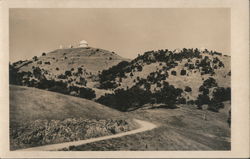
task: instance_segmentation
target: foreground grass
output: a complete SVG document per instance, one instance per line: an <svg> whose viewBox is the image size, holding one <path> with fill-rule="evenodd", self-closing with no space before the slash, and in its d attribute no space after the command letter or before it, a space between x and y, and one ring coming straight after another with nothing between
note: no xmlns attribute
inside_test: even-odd
<svg viewBox="0 0 250 159"><path fill-rule="evenodd" d="M102 105L89 100L74 97L38 89L19 86L10 86L10 149L12 150L31 147L64 142L73 141L115 134L128 131L136 128L138 126L133 123L129 116L125 114Z"/></svg>
<svg viewBox="0 0 250 159"><path fill-rule="evenodd" d="M97 103L90 100L88 100L71 96L65 95L59 93L51 92L44 90L39 90L41 89L27 87L10 85L10 125L13 126L34 120L63 120L67 118L74 118L95 119L122 119L120 118L128 119L128 117L124 114L120 112Z"/></svg>
<svg viewBox="0 0 250 159"><path fill-rule="evenodd" d="M147 120L158 124L159 127L151 131L109 140L92 143L76 147L72 147L68 150L75 151L85 151L92 150L97 151L101 150L105 151L124 150L139 150L143 151L154 150L230 150L230 129L227 123L227 118L228 116L227 111L223 110L219 113L209 112L205 112L204 110L198 110L192 106L183 106L177 109L165 109L137 110L133 112L130 112L130 115L138 118L143 120ZM206 113L207 120L203 120L203 115ZM229 107L229 103L226 103L226 109L230 108Z"/></svg>

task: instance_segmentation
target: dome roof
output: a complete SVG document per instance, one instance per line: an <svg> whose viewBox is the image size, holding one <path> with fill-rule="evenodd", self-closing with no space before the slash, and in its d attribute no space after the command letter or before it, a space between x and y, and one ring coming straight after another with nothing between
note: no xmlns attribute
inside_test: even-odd
<svg viewBox="0 0 250 159"><path fill-rule="evenodd" d="M83 40L82 41L81 39L80 44L87 44L87 41Z"/></svg>

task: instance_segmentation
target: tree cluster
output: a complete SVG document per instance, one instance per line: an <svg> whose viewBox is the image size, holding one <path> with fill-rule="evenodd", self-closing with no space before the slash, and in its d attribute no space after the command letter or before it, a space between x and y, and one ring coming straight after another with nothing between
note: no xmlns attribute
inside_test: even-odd
<svg viewBox="0 0 250 159"><path fill-rule="evenodd" d="M198 96L196 101L195 102L198 108L201 109L202 109L202 105L207 104L208 106L208 110L215 111L213 112L217 112L220 110L218 109L224 108L224 106L223 102L226 101L230 101L231 99L231 89L230 87L226 88L222 87L218 87L218 85L214 79L211 77L204 81L202 86L200 86L199 90L200 94Z"/></svg>
<svg viewBox="0 0 250 159"><path fill-rule="evenodd" d="M175 86L169 85L166 81L163 86L160 90L153 93L152 93L146 85L144 90L139 86L143 84L147 85L141 81L146 81L142 80L134 86L133 87L126 90L122 89L114 90L116 91L112 94L104 94L106 95L100 97L97 101L98 102L107 106L117 109L121 111L127 111L136 109L141 107L145 104L152 103L153 98L156 104L157 103L163 103L167 106L175 106L178 97L181 96L182 90L174 87Z"/></svg>

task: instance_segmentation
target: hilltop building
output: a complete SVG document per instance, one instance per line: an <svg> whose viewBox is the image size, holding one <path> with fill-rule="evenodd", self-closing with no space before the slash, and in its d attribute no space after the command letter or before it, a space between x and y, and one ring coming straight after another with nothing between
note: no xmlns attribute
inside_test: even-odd
<svg viewBox="0 0 250 159"><path fill-rule="evenodd" d="M81 40L78 45L77 43L75 46L71 44L67 47L65 47L62 45L59 46L60 49L68 48L72 48L83 47L88 47L88 45L87 41L83 40Z"/></svg>
<svg viewBox="0 0 250 159"><path fill-rule="evenodd" d="M79 47L88 47L88 45L87 41L83 40L79 42Z"/></svg>

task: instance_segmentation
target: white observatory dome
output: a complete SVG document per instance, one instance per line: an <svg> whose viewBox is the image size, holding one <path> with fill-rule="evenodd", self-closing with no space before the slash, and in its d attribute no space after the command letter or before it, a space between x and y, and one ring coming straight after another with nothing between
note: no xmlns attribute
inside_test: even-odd
<svg viewBox="0 0 250 159"><path fill-rule="evenodd" d="M79 43L79 47L88 47L88 45L87 41L83 40L82 39Z"/></svg>

